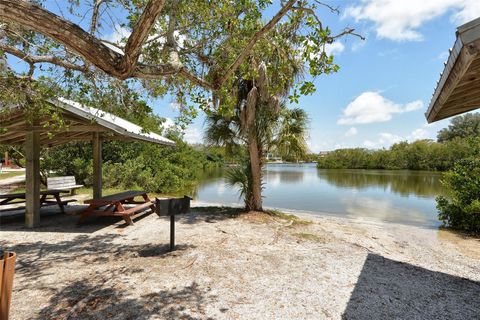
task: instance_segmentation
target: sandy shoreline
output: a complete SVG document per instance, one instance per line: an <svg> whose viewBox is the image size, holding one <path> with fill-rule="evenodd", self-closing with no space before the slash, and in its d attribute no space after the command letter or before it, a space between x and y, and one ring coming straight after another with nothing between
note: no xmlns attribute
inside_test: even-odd
<svg viewBox="0 0 480 320"><path fill-rule="evenodd" d="M45 218L42 227L33 231L24 229L21 223L8 223L1 226L0 245L16 251L19 257L16 273L11 319L341 319L380 319L389 318L412 319L473 319L480 314L480 243L478 239L464 238L449 232L388 223L312 215L300 213L301 219L285 219L259 214L231 216L219 208L192 208L192 214L178 219L177 228L178 250L172 253L167 252L169 222L152 214L136 221L134 227L123 227L122 222L112 224L112 219L100 219L80 227L75 226L76 217L60 216Z"/></svg>

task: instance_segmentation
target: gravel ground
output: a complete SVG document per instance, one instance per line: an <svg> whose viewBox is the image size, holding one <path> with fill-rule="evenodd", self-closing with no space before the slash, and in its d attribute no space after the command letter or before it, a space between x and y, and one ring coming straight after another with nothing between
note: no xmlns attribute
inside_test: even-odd
<svg viewBox="0 0 480 320"><path fill-rule="evenodd" d="M255 213L237 215L238 210L209 207L192 208L192 214L177 218L177 251L168 252L169 226L168 221L153 214L137 219L134 226L125 227L122 222L114 218L96 219L80 227L75 226L76 216L51 216L43 218L41 227L32 231L24 228L21 222L1 222L0 246L16 252L18 256L11 313L11 318L19 320L30 319L480 319L480 241L444 231L424 229L408 226L304 215L299 219Z"/></svg>

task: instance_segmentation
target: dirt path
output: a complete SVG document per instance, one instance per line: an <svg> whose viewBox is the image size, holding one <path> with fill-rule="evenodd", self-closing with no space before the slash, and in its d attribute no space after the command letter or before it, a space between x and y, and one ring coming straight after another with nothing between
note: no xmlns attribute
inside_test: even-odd
<svg viewBox="0 0 480 320"><path fill-rule="evenodd" d="M79 227L75 227L76 217L60 216L45 218L42 227L34 231L24 229L21 222L1 225L0 246L17 251L19 258L16 273L11 319L300 319L478 319L480 312L480 244L478 239L467 239L442 232L400 225L360 222L338 218L315 218L310 222L289 217L273 217L262 214L232 215L232 210L202 207L193 209L193 214L177 219L178 250L172 253L167 251L169 223L164 219L152 214L135 222L135 226L123 227L122 222L112 225L110 217Z"/></svg>

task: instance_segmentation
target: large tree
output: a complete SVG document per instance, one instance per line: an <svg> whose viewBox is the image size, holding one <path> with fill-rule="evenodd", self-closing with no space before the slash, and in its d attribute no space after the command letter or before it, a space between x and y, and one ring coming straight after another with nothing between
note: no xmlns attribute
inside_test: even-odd
<svg viewBox="0 0 480 320"><path fill-rule="evenodd" d="M201 0L117 0L63 1L64 7L53 13L54 7L46 1L0 0L0 55L7 54L23 60L29 66L23 76L32 77L35 73L52 76L64 85L70 84L70 89L85 79L90 83L88 92L101 93L103 88L101 82L113 79L134 79L131 86L147 88L149 94L156 96L173 93L181 106L187 109L185 105L194 97L197 105L207 108L212 105L209 94L232 86L234 72L249 73L248 60L253 50L261 44L277 25L284 26L297 47L304 49L304 59L313 66L311 74L316 77L321 71L319 67L330 58L324 54L325 45L346 34L354 33L353 29L347 28L334 35L322 24L320 7L336 13L335 9L316 0L292 0L275 2L268 0L248 0L242 1L220 0L213 1ZM117 37L110 34L116 30Z"/></svg>

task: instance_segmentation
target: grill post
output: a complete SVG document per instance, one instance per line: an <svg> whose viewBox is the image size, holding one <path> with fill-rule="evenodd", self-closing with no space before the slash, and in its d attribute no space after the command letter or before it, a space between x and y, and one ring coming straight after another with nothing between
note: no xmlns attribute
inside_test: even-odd
<svg viewBox="0 0 480 320"><path fill-rule="evenodd" d="M174 251L175 247L175 216L173 213L170 217L170 251Z"/></svg>
<svg viewBox="0 0 480 320"><path fill-rule="evenodd" d="M187 214L190 210L190 201L193 199L185 195L183 198L176 198L162 199L156 198L156 203L155 208L157 215L162 216L170 216L170 244L169 248L171 252L175 250L175 215L180 214Z"/></svg>

